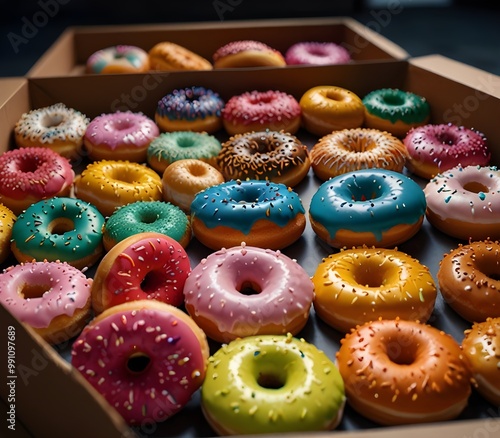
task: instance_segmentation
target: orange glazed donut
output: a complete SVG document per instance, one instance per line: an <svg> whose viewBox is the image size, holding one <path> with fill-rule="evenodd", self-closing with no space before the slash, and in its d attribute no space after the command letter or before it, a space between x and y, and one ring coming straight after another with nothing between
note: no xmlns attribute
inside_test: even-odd
<svg viewBox="0 0 500 438"><path fill-rule="evenodd" d="M380 424L387 425L407 424L440 421L456 418L466 406L471 392L472 370L458 343L449 335L433 327L412 321L392 320L380 320L359 326L341 340L341 346L336 355L338 368L344 381L348 403L360 414Z"/></svg>
<svg viewBox="0 0 500 438"><path fill-rule="evenodd" d="M164 200L178 206L185 212L189 212L194 198L197 193L209 187L224 183L224 177L216 168L205 162L197 159L185 159L174 162L165 169L162 179L163 193Z"/></svg>
<svg viewBox="0 0 500 438"><path fill-rule="evenodd" d="M500 243L496 241L485 240L462 245L445 255L441 261L437 276L441 292L445 300L457 313L470 322L483 322L489 317L500 317Z"/></svg>
<svg viewBox="0 0 500 438"><path fill-rule="evenodd" d="M314 145L310 152L312 168L316 176L324 181L336 176L353 171L370 168L381 168L398 172L402 172L408 155L405 146L400 140L388 133L372 129L356 128L358 129L346 129L334 132L321 138L318 143Z"/></svg>
<svg viewBox="0 0 500 438"><path fill-rule="evenodd" d="M199 55L191 51L186 48L172 42L160 42L149 50L149 62L151 70L167 71L172 70L210 70L213 68L211 63L207 60Z"/></svg>
<svg viewBox="0 0 500 438"><path fill-rule="evenodd" d="M302 124L305 129L311 133L319 136L323 136L328 134L335 130L358 128L362 126L364 119L364 107L361 99L354 93L346 89L340 87L326 86L317 86L310 89L304 93L299 102L302 112Z"/></svg>
<svg viewBox="0 0 500 438"><path fill-rule="evenodd" d="M231 42L219 48L213 55L214 68L237 68L248 67L269 66L282 67L286 66L286 62L283 56L280 52L261 42L252 40L244 40Z"/></svg>
<svg viewBox="0 0 500 438"><path fill-rule="evenodd" d="M391 319L398 317L407 320L418 320L424 323L428 320L434 308L437 292L433 278L428 269L410 256L397 250L370 248L359 248L346 250L330 255L319 264L312 278L315 288L314 308L319 317L336 329L345 332L360 324L380 318Z"/></svg>
<svg viewBox="0 0 500 438"><path fill-rule="evenodd" d="M74 190L76 197L95 205L104 216L110 216L119 207L137 201L162 201L162 185L160 176L153 170L141 164L124 161L103 160L89 164L86 168L75 180Z"/></svg>
<svg viewBox="0 0 500 438"><path fill-rule="evenodd" d="M474 324L471 329L465 330L465 337L462 342L462 347L465 355L470 361L479 393L496 406L500 406L500 318L488 318L486 321Z"/></svg>

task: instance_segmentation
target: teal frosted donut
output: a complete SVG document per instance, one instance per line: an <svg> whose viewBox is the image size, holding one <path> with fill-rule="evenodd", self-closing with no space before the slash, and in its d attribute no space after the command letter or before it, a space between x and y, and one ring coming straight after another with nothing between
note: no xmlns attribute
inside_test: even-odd
<svg viewBox="0 0 500 438"><path fill-rule="evenodd" d="M302 234L306 225L305 211L298 195L285 185L261 180L253 180L241 181L237 180L224 183L211 187L197 194L191 205L191 223L194 236L205 245L213 249L227 248L237 246L244 242L248 245L268 249L281 249L296 241Z"/></svg>
<svg viewBox="0 0 500 438"><path fill-rule="evenodd" d="M79 269L91 266L99 259L103 252L102 235L102 230L105 220L102 214L92 205L82 200L66 197L56 197L46 200L40 201L32 205L19 216L13 227L11 249L16 258L19 262L44 261L63 261Z"/></svg>
<svg viewBox="0 0 500 438"><path fill-rule="evenodd" d="M147 232L154 232L166 235L177 241L184 247L188 246L191 236L191 230L189 220L185 213L179 208L170 203L159 201L146 202L142 201L138 201L121 207L114 212L108 219L103 229L103 241L106 252L119 242L132 235Z"/></svg>
<svg viewBox="0 0 500 438"><path fill-rule="evenodd" d="M398 137L404 137L411 128L424 125L429 121L430 113L430 106L425 98L410 92L394 89L385 88L373 91L366 95L362 100L365 107L365 126L371 128L389 132Z"/></svg>
<svg viewBox="0 0 500 438"><path fill-rule="evenodd" d="M189 131L176 131L161 134L149 144L147 155L147 160L149 165L155 170L161 174L173 162L183 159L198 159L206 162L216 167L215 160L221 149L221 143L213 136L206 133L193 132Z"/></svg>
<svg viewBox="0 0 500 438"><path fill-rule="evenodd" d="M322 184L311 200L309 214L313 230L319 237L330 245L337 248L362 246L391 247L408 240L420 229L426 209L426 202L424 192L416 182L398 172L379 169L366 169L358 171L350 172L331 179Z"/></svg>

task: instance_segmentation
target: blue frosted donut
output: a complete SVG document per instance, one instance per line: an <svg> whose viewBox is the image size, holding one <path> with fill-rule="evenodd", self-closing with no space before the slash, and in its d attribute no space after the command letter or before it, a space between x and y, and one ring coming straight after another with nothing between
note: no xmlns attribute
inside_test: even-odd
<svg viewBox="0 0 500 438"><path fill-rule="evenodd" d="M224 102L217 93L209 89L200 86L181 89L176 89L162 98L158 103L157 109L155 115L155 120L160 129L167 132L174 131L189 131L213 133L222 128L221 111L224 106Z"/></svg>
<svg viewBox="0 0 500 438"><path fill-rule="evenodd" d="M312 197L309 212L312 228L319 237L335 248L363 246L392 247L409 239L421 228L426 208L426 202L424 192L416 182L398 172L379 169L365 169L344 174L324 182Z"/></svg>
<svg viewBox="0 0 500 438"><path fill-rule="evenodd" d="M283 184L253 180L241 181L237 180L224 183L211 187L197 194L191 205L191 223L194 236L207 247L218 250L223 247L227 248L240 245L244 241L247 245L270 249L280 249L296 241L303 233L305 226L305 211L298 195Z"/></svg>

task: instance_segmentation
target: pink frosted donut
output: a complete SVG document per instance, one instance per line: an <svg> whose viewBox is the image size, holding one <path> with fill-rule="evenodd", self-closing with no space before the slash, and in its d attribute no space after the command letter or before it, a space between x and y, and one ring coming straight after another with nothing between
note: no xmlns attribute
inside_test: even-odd
<svg viewBox="0 0 500 438"><path fill-rule="evenodd" d="M247 132L268 130L273 131L284 131L291 134L296 133L300 126L301 118L301 109L299 103L292 95L279 91L268 90L263 92L255 91L247 92L230 98L222 110L222 119L225 130L231 135L242 134Z"/></svg>
<svg viewBox="0 0 500 438"><path fill-rule="evenodd" d="M69 195L74 180L75 174L68 159L48 148L29 147L7 151L0 156L0 201L17 215L38 201L58 196L63 197Z"/></svg>
<svg viewBox="0 0 500 438"><path fill-rule="evenodd" d="M130 425L149 424L166 420L184 407L204 380L209 353L209 347L204 333L184 312L168 304L152 301L141 300L134 302L122 304L108 310L97 317L85 328L72 347L72 364L124 419Z"/></svg>
<svg viewBox="0 0 500 438"><path fill-rule="evenodd" d="M185 306L190 315L209 337L219 342L228 342L237 338L255 335L297 333L304 327L308 319L314 293L312 281L303 268L295 261L280 252L247 246L243 242L241 246L221 250L211 254L193 269L184 286Z"/></svg>
<svg viewBox="0 0 500 438"><path fill-rule="evenodd" d="M232 41L231 42L219 48L213 55L214 68L236 68L249 67L270 66L281 67L286 66L286 62L282 54L277 50L259 41L251 40Z"/></svg>
<svg viewBox="0 0 500 438"><path fill-rule="evenodd" d="M289 47L285 54L285 58L287 65L322 65L346 63L351 61L351 56L348 50L337 44L329 42L300 42Z"/></svg>
<svg viewBox="0 0 500 438"><path fill-rule="evenodd" d="M30 326L48 342L55 344L63 342L79 334L88 321L90 314L90 293L92 280L86 277L81 271L65 262L30 262L9 267L0 274L0 302L14 316L20 321Z"/></svg>
<svg viewBox="0 0 500 438"><path fill-rule="evenodd" d="M404 142L409 154L406 166L410 171L423 178L430 179L438 174L459 165L465 167L471 165L488 166L491 155L487 146L485 138L482 133L460 126L449 124L441 124L435 125L429 124L423 126L412 128L405 137Z"/></svg>
<svg viewBox="0 0 500 438"><path fill-rule="evenodd" d="M147 150L150 142L160 134L159 129L155 122L143 114L128 111L107 114L103 114L93 119L88 126L84 136L84 143L87 149L88 155L92 160L126 160L134 162L145 162L147 158Z"/></svg>

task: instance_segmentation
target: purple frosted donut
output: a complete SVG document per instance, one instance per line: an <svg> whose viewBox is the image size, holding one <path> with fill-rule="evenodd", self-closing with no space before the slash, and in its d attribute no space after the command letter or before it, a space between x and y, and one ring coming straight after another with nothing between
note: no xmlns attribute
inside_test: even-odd
<svg viewBox="0 0 500 438"><path fill-rule="evenodd" d="M337 44L328 42L303 42L294 44L290 47L285 54L285 58L287 65L321 65L346 63L351 61L351 56L347 49Z"/></svg>

